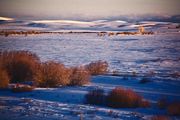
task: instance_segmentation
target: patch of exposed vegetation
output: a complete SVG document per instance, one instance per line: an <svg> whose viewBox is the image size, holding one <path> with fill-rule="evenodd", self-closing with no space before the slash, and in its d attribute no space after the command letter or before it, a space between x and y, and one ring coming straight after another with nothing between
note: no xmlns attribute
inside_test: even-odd
<svg viewBox="0 0 180 120"><path fill-rule="evenodd" d="M0 52L0 88L7 88L9 83L21 83L25 82L30 81L34 83L33 85L35 86L42 87L55 87L71 85L72 86L78 85L79 86L90 83L90 76L92 75L96 75L103 74L107 72L108 65L107 62L103 61L99 61L93 62L85 66L77 67L73 67L69 68L64 66L64 64L55 62L53 61L41 62L38 56L35 54L28 51L3 51L5 52Z"/></svg>

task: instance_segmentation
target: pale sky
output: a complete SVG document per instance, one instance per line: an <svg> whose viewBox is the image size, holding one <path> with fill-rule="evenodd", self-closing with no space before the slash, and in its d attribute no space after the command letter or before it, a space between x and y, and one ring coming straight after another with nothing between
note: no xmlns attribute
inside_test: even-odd
<svg viewBox="0 0 180 120"><path fill-rule="evenodd" d="M41 18L41 17L46 18L71 18L69 19L78 18L97 18L110 17L124 15L132 15L130 14L137 15L147 14L168 15L180 15L180 0L0 0L0 16L9 17L19 17L24 18L28 17Z"/></svg>

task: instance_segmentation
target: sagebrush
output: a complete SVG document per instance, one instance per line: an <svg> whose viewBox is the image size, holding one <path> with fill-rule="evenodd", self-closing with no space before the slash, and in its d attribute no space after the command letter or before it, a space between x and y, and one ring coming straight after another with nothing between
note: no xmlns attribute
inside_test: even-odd
<svg viewBox="0 0 180 120"><path fill-rule="evenodd" d="M0 53L0 62L2 66L3 69L7 72L10 79L10 82L13 83L21 82L26 81L35 81L36 79L36 75L38 72L37 73L39 62L40 62L38 57L34 54L30 52L26 51L11 51L9 52L5 51Z"/></svg>
<svg viewBox="0 0 180 120"><path fill-rule="evenodd" d="M101 61L99 61L93 62L83 67L75 67L69 68L64 66L64 64L51 61L44 62L42 63L37 55L28 51L1 51L0 54L0 79L1 83L0 84L0 88L5 88L7 87L9 83L21 83L29 81L33 81L34 85L41 87L54 87L70 85L82 85L86 84L90 82L90 76L92 75L103 74L107 72L107 68L108 66L107 62Z"/></svg>
<svg viewBox="0 0 180 120"><path fill-rule="evenodd" d="M107 73L108 69L108 63L105 61L94 61L96 62L92 62L85 66L88 71L89 71L91 75L99 75Z"/></svg>
<svg viewBox="0 0 180 120"><path fill-rule="evenodd" d="M1 68L0 69L0 90L2 88L3 89L8 87L9 81L10 80L8 75L6 71Z"/></svg>
<svg viewBox="0 0 180 120"><path fill-rule="evenodd" d="M70 81L71 71L62 64L56 62L50 61L46 62L41 64L41 68L39 77L38 84L41 87L57 87L61 85L62 86L64 86L70 83Z"/></svg>
<svg viewBox="0 0 180 120"><path fill-rule="evenodd" d="M73 67L75 68L71 68L71 73L70 84L68 85L74 85L72 86L77 85L82 85L86 84L90 82L90 76L89 71L88 71L83 67Z"/></svg>
<svg viewBox="0 0 180 120"><path fill-rule="evenodd" d="M118 87L114 89L108 94L107 99L107 105L111 107L118 108L128 108L143 107L149 107L150 105L150 103L148 101L144 100L143 100L142 96L141 96L132 90L130 89L126 89Z"/></svg>

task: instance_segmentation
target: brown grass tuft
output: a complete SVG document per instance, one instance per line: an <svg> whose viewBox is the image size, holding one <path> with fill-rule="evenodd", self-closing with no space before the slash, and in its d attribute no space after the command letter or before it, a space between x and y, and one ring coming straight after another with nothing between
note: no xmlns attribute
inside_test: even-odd
<svg viewBox="0 0 180 120"><path fill-rule="evenodd" d="M8 87L9 81L10 80L8 75L6 71L1 68L0 69L0 89L3 89Z"/></svg>
<svg viewBox="0 0 180 120"><path fill-rule="evenodd" d="M34 54L30 52L24 51L13 51L9 52L5 51L0 53L0 63L5 71L7 71L8 75L10 79L10 82L14 83L28 81L35 81L37 71L36 71L38 68L38 63L40 62L38 57Z"/></svg>
<svg viewBox="0 0 180 120"><path fill-rule="evenodd" d="M34 88L34 87L27 85L16 84L16 87L15 87L11 89L13 93L14 92L16 93L25 92L31 92Z"/></svg>
<svg viewBox="0 0 180 120"><path fill-rule="evenodd" d="M62 64L51 61L46 62L44 63L43 64L42 62L40 75L38 83L40 87L57 87L61 85L63 86L69 84L70 80L71 71L69 69L65 68L66 67Z"/></svg>
<svg viewBox="0 0 180 120"><path fill-rule="evenodd" d="M119 87L114 89L108 94L107 98L107 102L108 106L116 108L128 108L143 107L147 107L149 106L149 102L147 101L143 101L142 97L133 91L134 90L119 88Z"/></svg>
<svg viewBox="0 0 180 120"><path fill-rule="evenodd" d="M76 68L71 68L72 74L71 72L71 76L70 85L74 85L72 86L77 85L82 85L86 84L90 82L90 76L89 71L88 71L83 67L74 67Z"/></svg>
<svg viewBox="0 0 180 120"><path fill-rule="evenodd" d="M97 61L93 62L89 63L91 64L86 65L86 69L90 72L91 75L99 75L107 73L108 69L108 63L105 61Z"/></svg>

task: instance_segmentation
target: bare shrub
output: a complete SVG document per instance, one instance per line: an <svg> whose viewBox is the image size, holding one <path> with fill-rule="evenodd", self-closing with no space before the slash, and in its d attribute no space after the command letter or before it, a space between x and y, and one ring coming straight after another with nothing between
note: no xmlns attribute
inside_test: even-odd
<svg viewBox="0 0 180 120"><path fill-rule="evenodd" d="M105 97L104 90L100 89L94 89L96 90L92 90L88 92L89 93L85 95L85 102L89 104L102 105L105 103L106 95Z"/></svg>
<svg viewBox="0 0 180 120"><path fill-rule="evenodd" d="M34 54L30 52L24 51L13 51L7 52L5 51L0 53L0 59L2 67L6 70L10 78L10 82L14 83L26 81L33 81L35 80L37 71L35 70L38 70L39 58Z"/></svg>
<svg viewBox="0 0 180 120"><path fill-rule="evenodd" d="M17 84L16 87L15 87L11 89L13 93L14 92L18 93L21 92L31 92L34 88L34 87L27 85L23 85Z"/></svg>
<svg viewBox="0 0 180 120"><path fill-rule="evenodd" d="M98 75L107 73L108 67L108 63L105 61L97 61L93 62L89 63L91 64L86 65L86 69L90 72L91 75Z"/></svg>
<svg viewBox="0 0 180 120"><path fill-rule="evenodd" d="M65 68L66 67L62 64L51 61L47 61L49 62L42 63L41 67L41 71L40 75L41 74L39 78L38 85L41 87L57 87L61 85L63 86L69 84L70 80L71 71L69 69Z"/></svg>
<svg viewBox="0 0 180 120"><path fill-rule="evenodd" d="M70 85L74 85L72 86L77 85L82 85L86 84L90 82L90 76L89 71L88 71L83 67L74 67L76 68L71 68L72 73L71 71L71 78L69 86Z"/></svg>
<svg viewBox="0 0 180 120"><path fill-rule="evenodd" d="M107 99L107 105L111 107L118 108L129 108L133 107L131 108L140 107L148 107L149 105L147 101L145 101L147 102L143 101L142 97L133 91L134 90L119 88L119 87L114 89L108 94Z"/></svg>
<svg viewBox="0 0 180 120"><path fill-rule="evenodd" d="M159 115L151 117L151 120L172 120L167 116L162 115Z"/></svg>
<svg viewBox="0 0 180 120"><path fill-rule="evenodd" d="M175 115L179 116L180 114L180 102L174 102L172 103L168 106L167 111L169 115Z"/></svg>
<svg viewBox="0 0 180 120"><path fill-rule="evenodd" d="M2 88L3 89L8 87L9 81L9 77L6 71L1 68L0 69L0 90Z"/></svg>

